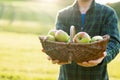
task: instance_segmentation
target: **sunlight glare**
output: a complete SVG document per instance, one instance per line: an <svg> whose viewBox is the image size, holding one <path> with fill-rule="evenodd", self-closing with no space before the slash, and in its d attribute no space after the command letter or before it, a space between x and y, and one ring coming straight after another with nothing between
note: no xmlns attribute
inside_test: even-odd
<svg viewBox="0 0 120 80"><path fill-rule="evenodd" d="M36 0L34 1L43 2L50 3L54 3L58 0Z"/></svg>
<svg viewBox="0 0 120 80"><path fill-rule="evenodd" d="M55 2L55 0L46 0L46 2L50 2L51 3Z"/></svg>
<svg viewBox="0 0 120 80"><path fill-rule="evenodd" d="M104 4L109 3L119 2L120 0L96 0L96 2Z"/></svg>

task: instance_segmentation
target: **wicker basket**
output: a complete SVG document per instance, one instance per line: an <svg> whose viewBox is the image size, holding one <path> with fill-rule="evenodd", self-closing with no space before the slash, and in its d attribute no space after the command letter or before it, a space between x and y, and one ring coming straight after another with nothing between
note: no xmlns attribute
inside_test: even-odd
<svg viewBox="0 0 120 80"><path fill-rule="evenodd" d="M42 46L46 54L50 56L53 60L59 60L61 62L67 62L72 61L68 59L70 59L70 55L68 54L69 52L69 45L66 43L59 42L55 42L44 40L44 37L39 37L40 40L42 44Z"/></svg>
<svg viewBox="0 0 120 80"><path fill-rule="evenodd" d="M70 46L71 50L72 48L71 53L73 53L72 59L76 62L82 62L86 61L93 60L97 59L103 56L103 54L102 53L106 50L107 44L109 40L110 36L109 38L109 35L104 35L103 38L103 40L91 43L85 44L81 44L71 43Z"/></svg>
<svg viewBox="0 0 120 80"><path fill-rule="evenodd" d="M103 40L98 41L91 43L84 44L69 42L71 43L58 42L54 42L45 40L44 37L39 36L41 37L39 37L40 41L42 44L43 49L44 49L46 54L50 56L53 60L59 60L61 62L69 62L73 61L78 62L82 62L86 61L93 60L97 59L103 56L103 54L102 53L106 50L107 44L110 38L110 36L108 35L104 35L103 38Z"/></svg>

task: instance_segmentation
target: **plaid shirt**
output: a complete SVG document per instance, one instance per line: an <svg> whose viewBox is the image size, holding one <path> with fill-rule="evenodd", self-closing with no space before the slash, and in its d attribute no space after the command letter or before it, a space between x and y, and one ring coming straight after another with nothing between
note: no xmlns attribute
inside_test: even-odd
<svg viewBox="0 0 120 80"><path fill-rule="evenodd" d="M81 19L81 14L79 10L78 4L77 0L73 5L66 8L62 10L58 13L56 24L56 29L61 29L65 31L69 34L70 26L73 25L75 26L77 32L84 31L88 33L91 37L97 35L101 35L109 34L111 38L110 39L109 43L106 50L107 51L107 55L102 62L98 65L94 67L83 67L79 65L78 65L74 62L73 62L70 64L66 64L61 66L60 69L59 80L109 80L107 70L107 65L110 61L114 59L119 52L120 44L120 40L118 28L118 19L116 14L114 10L111 8L107 6L100 4L97 3L93 0L93 2L90 7L90 8L87 12L85 18L84 28L82 28Z"/></svg>

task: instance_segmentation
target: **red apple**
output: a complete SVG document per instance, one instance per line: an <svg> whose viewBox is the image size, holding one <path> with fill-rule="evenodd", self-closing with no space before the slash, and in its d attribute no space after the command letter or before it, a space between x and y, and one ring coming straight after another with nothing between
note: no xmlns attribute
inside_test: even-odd
<svg viewBox="0 0 120 80"><path fill-rule="evenodd" d="M87 34L89 33L83 32L79 32L74 36L73 41L73 42L78 43L89 43L91 39L89 35Z"/></svg>

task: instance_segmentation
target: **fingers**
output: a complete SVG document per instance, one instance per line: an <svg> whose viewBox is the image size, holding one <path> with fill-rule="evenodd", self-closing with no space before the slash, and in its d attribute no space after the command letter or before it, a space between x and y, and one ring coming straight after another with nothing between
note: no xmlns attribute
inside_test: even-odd
<svg viewBox="0 0 120 80"><path fill-rule="evenodd" d="M68 64L70 63L68 62L61 62L58 60L53 60L49 55L47 58L49 61L50 59L52 63L55 64L61 65Z"/></svg>
<svg viewBox="0 0 120 80"><path fill-rule="evenodd" d="M68 62L58 62L57 64L61 65L68 64Z"/></svg>
<svg viewBox="0 0 120 80"><path fill-rule="evenodd" d="M59 60L51 60L53 59L49 56L48 55L47 59L52 61L53 64L55 64L59 62Z"/></svg>
<svg viewBox="0 0 120 80"><path fill-rule="evenodd" d="M48 60L51 60L52 63L54 64L59 63L59 60L52 60L53 59L52 58L48 56Z"/></svg>
<svg viewBox="0 0 120 80"><path fill-rule="evenodd" d="M70 63L66 62L61 62L58 60L52 60L52 63L55 64L61 65L68 64Z"/></svg>
<svg viewBox="0 0 120 80"><path fill-rule="evenodd" d="M107 54L107 52L103 52L104 56L104 58Z"/></svg>
<svg viewBox="0 0 120 80"><path fill-rule="evenodd" d="M42 49L42 50L40 51L45 52L43 48Z"/></svg>
<svg viewBox="0 0 120 80"><path fill-rule="evenodd" d="M104 58L104 57L101 58L96 60L92 60L88 61L88 63L93 64L97 64L101 62Z"/></svg>
<svg viewBox="0 0 120 80"><path fill-rule="evenodd" d="M47 57L48 60L52 60L50 56Z"/></svg>
<svg viewBox="0 0 120 80"><path fill-rule="evenodd" d="M104 59L107 54L105 51L103 54L103 57L99 58L100 59L92 60L88 61L88 63L93 64L97 64L101 63L103 59Z"/></svg>
<svg viewBox="0 0 120 80"><path fill-rule="evenodd" d="M85 67L89 66L88 65L87 62L81 62L83 63L79 63L77 64Z"/></svg>
<svg viewBox="0 0 120 80"><path fill-rule="evenodd" d="M55 64L61 65L68 64L68 62L61 62L58 60L52 60L52 63Z"/></svg>
<svg viewBox="0 0 120 80"><path fill-rule="evenodd" d="M100 58L95 60L91 60L87 62L77 63L79 65L85 67L92 67L97 65L102 62L103 58L104 59L107 54L105 51L103 54L103 57ZM71 64L68 62L61 62L58 60L54 60L49 56L48 55L48 60L52 60L50 61L54 64L62 65L67 64ZM44 51L44 50L43 49L43 51Z"/></svg>
<svg viewBox="0 0 120 80"><path fill-rule="evenodd" d="M96 64L91 64L87 62L83 62L81 63L76 63L79 65L85 67L92 67L98 65Z"/></svg>
<svg viewBox="0 0 120 80"><path fill-rule="evenodd" d="M52 60L53 65L54 64L59 63L59 60Z"/></svg>

